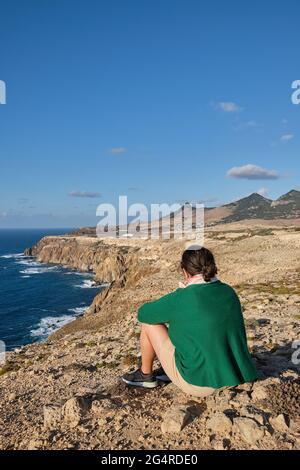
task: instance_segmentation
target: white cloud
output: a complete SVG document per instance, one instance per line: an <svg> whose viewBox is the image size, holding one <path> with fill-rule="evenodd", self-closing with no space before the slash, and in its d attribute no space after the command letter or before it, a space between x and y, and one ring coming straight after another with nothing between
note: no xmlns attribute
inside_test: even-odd
<svg viewBox="0 0 300 470"><path fill-rule="evenodd" d="M274 170L268 170L252 164L248 164L240 167L234 167L227 171L227 175L234 178L253 180L261 180L268 179L270 180L277 179L280 177L278 172Z"/></svg>
<svg viewBox="0 0 300 470"><path fill-rule="evenodd" d="M294 139L295 135L294 137L294 134L285 134L281 136L280 139L283 142L287 142L293 139Z"/></svg>
<svg viewBox="0 0 300 470"><path fill-rule="evenodd" d="M264 197L266 197L269 193L269 189L264 187L261 188L256 192L260 195Z"/></svg>
<svg viewBox="0 0 300 470"><path fill-rule="evenodd" d="M113 154L120 154L125 153L127 149L124 147L113 147L110 149L110 153Z"/></svg>
<svg viewBox="0 0 300 470"><path fill-rule="evenodd" d="M79 191L78 189L77 191L73 191L69 192L69 196L73 197L82 198L97 198L101 197L101 193L97 192Z"/></svg>
<svg viewBox="0 0 300 470"><path fill-rule="evenodd" d="M215 109L228 113L236 113L242 111L243 108L242 108L237 104L233 102L219 102L214 104Z"/></svg>

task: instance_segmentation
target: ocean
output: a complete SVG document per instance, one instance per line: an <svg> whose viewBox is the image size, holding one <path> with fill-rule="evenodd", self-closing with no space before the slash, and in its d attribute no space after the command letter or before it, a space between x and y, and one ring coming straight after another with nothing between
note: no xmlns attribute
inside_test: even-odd
<svg viewBox="0 0 300 470"><path fill-rule="evenodd" d="M94 297L101 287L95 286L90 273L81 273L59 266L39 263L32 258L23 256L25 248L30 247L45 235L60 235L71 231L71 229L0 229L0 340L5 342L7 350L12 350L29 343L43 341L53 332L83 313L91 303Z"/></svg>

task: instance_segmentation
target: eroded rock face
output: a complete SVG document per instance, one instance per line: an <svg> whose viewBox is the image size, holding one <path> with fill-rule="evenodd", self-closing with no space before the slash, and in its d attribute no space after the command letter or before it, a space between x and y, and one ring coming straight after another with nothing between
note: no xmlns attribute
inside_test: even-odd
<svg viewBox="0 0 300 470"><path fill-rule="evenodd" d="M119 247L116 245L107 245L97 238L77 237L68 236L64 237L61 236L43 237L36 245L31 248L24 251L26 255L35 257L41 262L48 263L61 264L83 271L89 271L95 273L95 280L99 282L107 282L105 283L117 282L121 284L125 282L125 274L128 269L129 258L133 254L134 250L123 246Z"/></svg>

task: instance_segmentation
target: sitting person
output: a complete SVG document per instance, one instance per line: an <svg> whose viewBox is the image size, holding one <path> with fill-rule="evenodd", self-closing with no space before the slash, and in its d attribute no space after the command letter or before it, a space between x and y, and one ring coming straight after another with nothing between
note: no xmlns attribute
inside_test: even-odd
<svg viewBox="0 0 300 470"><path fill-rule="evenodd" d="M138 319L141 323L141 367L134 372L125 374L122 379L127 385L151 388L158 386L158 380L170 380L184 392L197 397L204 397L213 393L216 389L227 386L233 386L247 382L254 381L257 377L257 373L248 350L244 322L239 299L234 289L216 278L217 270L213 254L207 248L195 246L184 251L181 262L181 267L185 280L184 286L157 300L145 304L139 308ZM153 362L157 356L162 368L153 373Z"/></svg>

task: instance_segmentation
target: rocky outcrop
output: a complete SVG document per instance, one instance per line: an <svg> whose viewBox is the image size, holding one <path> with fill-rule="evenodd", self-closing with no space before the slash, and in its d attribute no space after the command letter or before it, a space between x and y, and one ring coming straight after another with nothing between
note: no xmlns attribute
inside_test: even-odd
<svg viewBox="0 0 300 470"><path fill-rule="evenodd" d="M104 282L109 283L116 282L120 285L125 285L126 279L126 274L134 256L138 249L134 247L130 247L118 245L106 244L101 240L87 237L67 236L66 237L60 236L55 237L51 236L43 238L34 246L25 250L25 255L36 257L38 261L45 263L51 263L64 265L81 271L92 272L95 274L95 280L100 283Z"/></svg>

